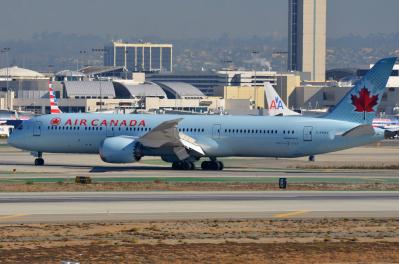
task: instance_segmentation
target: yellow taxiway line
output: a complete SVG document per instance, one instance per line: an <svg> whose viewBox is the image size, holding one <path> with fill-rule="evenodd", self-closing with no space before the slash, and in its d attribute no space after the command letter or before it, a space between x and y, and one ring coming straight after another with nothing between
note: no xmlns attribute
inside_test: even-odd
<svg viewBox="0 0 399 264"><path fill-rule="evenodd" d="M273 215L273 217L278 218L287 218L289 217L302 215L311 211L306 210L302 210L300 211L296 211L284 213L276 214Z"/></svg>
<svg viewBox="0 0 399 264"><path fill-rule="evenodd" d="M0 216L0 221L5 220L7 220L21 217L29 215L27 214L16 214L14 215L10 215Z"/></svg>

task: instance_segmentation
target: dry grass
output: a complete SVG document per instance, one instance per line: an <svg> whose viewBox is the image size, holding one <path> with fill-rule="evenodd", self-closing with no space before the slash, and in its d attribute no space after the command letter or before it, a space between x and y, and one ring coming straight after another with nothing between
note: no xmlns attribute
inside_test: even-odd
<svg viewBox="0 0 399 264"><path fill-rule="evenodd" d="M342 263L399 262L399 223L397 219L295 219L208 220L154 221L123 222L111 223L39 224L0 225L0 263L56 263L62 260L75 260L84 263L194 263L306 263Z"/></svg>

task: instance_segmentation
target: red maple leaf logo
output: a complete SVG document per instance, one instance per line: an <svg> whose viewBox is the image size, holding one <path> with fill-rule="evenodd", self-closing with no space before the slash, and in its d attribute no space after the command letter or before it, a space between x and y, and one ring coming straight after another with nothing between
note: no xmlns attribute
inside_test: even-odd
<svg viewBox="0 0 399 264"><path fill-rule="evenodd" d="M50 120L50 124L53 125L59 125L61 123L61 119L59 118L54 118Z"/></svg>
<svg viewBox="0 0 399 264"><path fill-rule="evenodd" d="M358 96L354 95L351 95L352 104L355 106L355 111L360 112L365 112L363 113L370 112L375 112L374 108L377 104L378 99L378 95L376 95L370 96L370 91L365 87L360 90L360 91Z"/></svg>

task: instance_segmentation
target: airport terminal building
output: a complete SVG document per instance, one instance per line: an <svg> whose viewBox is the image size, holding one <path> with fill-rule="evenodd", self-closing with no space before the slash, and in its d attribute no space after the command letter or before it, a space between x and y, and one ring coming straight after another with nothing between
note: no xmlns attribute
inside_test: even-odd
<svg viewBox="0 0 399 264"><path fill-rule="evenodd" d="M124 67L131 72L173 72L173 61L172 57L173 53L173 45L171 44L136 43L127 43L119 41L120 42L112 42L112 44L104 47L104 66Z"/></svg>
<svg viewBox="0 0 399 264"><path fill-rule="evenodd" d="M357 71L358 76L346 77L339 81L318 82L314 81L304 81L305 77L298 73L292 72L282 73L268 72L236 71L190 74L159 74L129 73L124 66L96 67L91 66L78 71L63 70L51 76L30 70L11 66L7 69L0 69L0 106L4 109L14 109L20 111L28 111L40 114L50 113L48 89L48 81L52 79L54 92L62 112L93 112L101 110L113 110L130 112L145 111L177 111L201 113L210 112L219 112L239 114L245 114L249 111L266 109L263 85L265 81L270 82L286 104L291 108L304 110L325 109L335 105L351 87L356 79L365 74L367 69ZM379 112L389 115L394 114L399 114L399 64L396 64L387 85L387 90L382 99Z"/></svg>

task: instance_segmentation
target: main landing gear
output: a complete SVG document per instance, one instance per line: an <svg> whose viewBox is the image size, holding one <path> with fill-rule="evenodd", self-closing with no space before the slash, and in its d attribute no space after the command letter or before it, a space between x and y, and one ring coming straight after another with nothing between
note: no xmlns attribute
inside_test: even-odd
<svg viewBox="0 0 399 264"><path fill-rule="evenodd" d="M202 171L203 170L208 170L212 171L223 170L224 166L224 164L220 161L216 161L218 160L214 159L210 161L203 161L201 164ZM178 162L173 162L172 167L172 169L177 170L195 170L195 165L193 162L187 161L176 161Z"/></svg>
<svg viewBox="0 0 399 264"><path fill-rule="evenodd" d="M223 170L224 166L224 164L220 161L214 160L210 160L212 161L206 161L202 162L201 167L204 170L215 170L213 171L219 170Z"/></svg>
<svg viewBox="0 0 399 264"><path fill-rule="evenodd" d="M173 162L172 167L172 169L177 170L194 170L195 168L195 164L193 162L187 161L176 161L178 162Z"/></svg>
<svg viewBox="0 0 399 264"><path fill-rule="evenodd" d="M308 157L308 160L311 162L315 162L316 159L314 155L312 155Z"/></svg>

